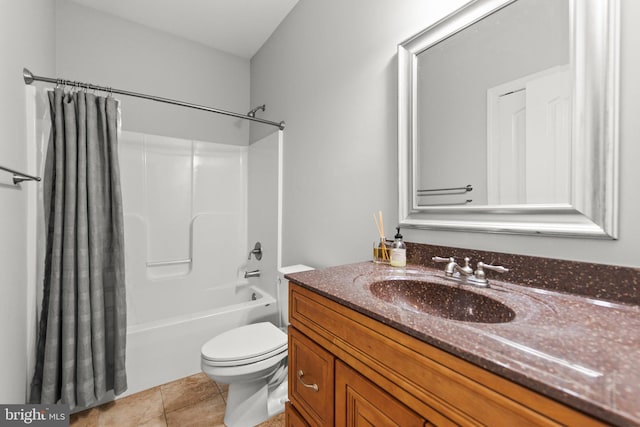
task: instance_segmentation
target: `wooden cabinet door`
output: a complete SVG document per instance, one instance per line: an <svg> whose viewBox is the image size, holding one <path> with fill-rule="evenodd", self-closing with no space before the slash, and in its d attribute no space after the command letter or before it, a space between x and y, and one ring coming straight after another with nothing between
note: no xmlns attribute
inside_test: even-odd
<svg viewBox="0 0 640 427"><path fill-rule="evenodd" d="M425 420L384 391L363 377L347 365L338 360L335 369L336 427L425 427Z"/></svg>
<svg viewBox="0 0 640 427"><path fill-rule="evenodd" d="M333 426L334 406L334 356L294 328L289 328L289 398L294 406L311 426Z"/></svg>
<svg viewBox="0 0 640 427"><path fill-rule="evenodd" d="M285 427L309 427L309 424L306 423L302 417L292 405L288 401L285 408Z"/></svg>

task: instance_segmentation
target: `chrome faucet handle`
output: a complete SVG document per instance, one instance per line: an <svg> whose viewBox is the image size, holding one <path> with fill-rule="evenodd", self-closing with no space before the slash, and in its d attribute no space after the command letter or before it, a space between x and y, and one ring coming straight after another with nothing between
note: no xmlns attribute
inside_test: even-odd
<svg viewBox="0 0 640 427"><path fill-rule="evenodd" d="M486 264L482 262L477 262L477 268L474 273L475 279L482 281L482 280L486 281L486 274L483 270L486 269L502 273L509 272L509 269L502 266L493 265L489 264Z"/></svg>
<svg viewBox="0 0 640 427"><path fill-rule="evenodd" d="M457 266L459 269L459 267L456 262L454 257L449 257L447 258L434 256L432 259L434 262L443 263L448 263L445 268L444 273L445 271L445 275L449 277L453 275Z"/></svg>
<svg viewBox="0 0 640 427"><path fill-rule="evenodd" d="M262 256L261 242L256 242L254 248L249 252L248 259L249 261L251 258L252 253L258 261L261 260Z"/></svg>

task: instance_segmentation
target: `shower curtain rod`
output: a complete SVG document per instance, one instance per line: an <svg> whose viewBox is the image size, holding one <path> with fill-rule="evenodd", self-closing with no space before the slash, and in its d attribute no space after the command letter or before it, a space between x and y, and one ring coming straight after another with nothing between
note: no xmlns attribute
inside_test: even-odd
<svg viewBox="0 0 640 427"><path fill-rule="evenodd" d="M112 93L141 98L164 103L216 113L278 127L281 131L285 129L285 121L275 122L254 117L247 115L214 108L190 103L161 97L106 87L75 81L38 76L35 75L25 67L23 70L23 77L25 84L29 85L35 81L39 81L88 89Z"/></svg>

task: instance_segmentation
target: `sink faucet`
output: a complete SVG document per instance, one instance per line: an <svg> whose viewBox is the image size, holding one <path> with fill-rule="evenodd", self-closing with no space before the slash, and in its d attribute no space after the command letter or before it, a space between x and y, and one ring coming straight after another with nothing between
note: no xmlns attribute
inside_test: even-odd
<svg viewBox="0 0 640 427"><path fill-rule="evenodd" d="M480 287L489 287L484 269L495 271L502 273L510 271L508 269L502 266L497 266L480 262L477 263L476 270L474 270L469 266L470 260L469 256L464 258L464 266L461 266L456 262L454 257L445 258L435 256L431 259L436 262L447 263L444 271L445 273L445 277L465 283L468 283Z"/></svg>

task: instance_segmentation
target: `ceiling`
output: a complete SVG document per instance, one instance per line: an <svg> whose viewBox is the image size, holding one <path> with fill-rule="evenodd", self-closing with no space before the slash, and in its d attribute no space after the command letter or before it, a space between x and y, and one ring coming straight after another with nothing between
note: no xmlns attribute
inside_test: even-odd
<svg viewBox="0 0 640 427"><path fill-rule="evenodd" d="M160 30L193 41L201 43L213 48L246 58L251 58L260 48L299 0L107 0L73 0L74 2L154 29Z"/></svg>

